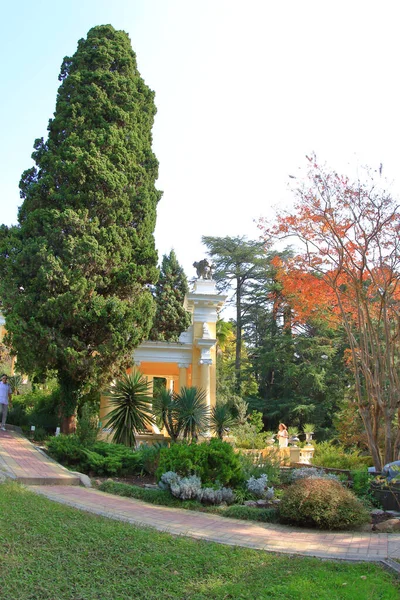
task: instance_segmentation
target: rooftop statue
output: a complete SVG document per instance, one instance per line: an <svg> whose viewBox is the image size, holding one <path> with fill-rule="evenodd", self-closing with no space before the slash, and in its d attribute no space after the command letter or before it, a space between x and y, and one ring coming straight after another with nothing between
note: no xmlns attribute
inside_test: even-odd
<svg viewBox="0 0 400 600"><path fill-rule="evenodd" d="M193 267L195 268L197 273L197 277L200 279L204 279L211 280L212 278L212 266L208 261L207 259L203 259L202 261L196 262L193 263Z"/></svg>

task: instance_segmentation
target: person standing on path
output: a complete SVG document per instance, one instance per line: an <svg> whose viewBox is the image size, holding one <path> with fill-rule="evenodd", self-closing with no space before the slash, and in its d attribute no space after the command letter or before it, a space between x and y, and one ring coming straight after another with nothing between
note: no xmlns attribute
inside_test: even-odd
<svg viewBox="0 0 400 600"><path fill-rule="evenodd" d="M2 409L2 413L1 430L5 431L6 429L5 427L8 409L9 402L11 401L11 396L12 394L10 385L8 383L8 379L7 375L3 374L1 378L0 385L0 408Z"/></svg>
<svg viewBox="0 0 400 600"><path fill-rule="evenodd" d="M280 448L289 446L288 445L288 433L286 425L280 422L279 426L278 435L277 433L279 445Z"/></svg>

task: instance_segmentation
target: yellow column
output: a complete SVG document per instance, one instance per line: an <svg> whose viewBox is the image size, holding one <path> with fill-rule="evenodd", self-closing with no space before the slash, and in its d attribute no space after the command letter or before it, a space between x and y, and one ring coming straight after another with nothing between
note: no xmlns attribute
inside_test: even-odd
<svg viewBox="0 0 400 600"><path fill-rule="evenodd" d="M210 407L210 366L213 362L209 359L200 359L200 386L202 390L206 393L206 401L208 406Z"/></svg>
<svg viewBox="0 0 400 600"><path fill-rule="evenodd" d="M188 365L185 363L180 363L178 364L179 368L179 378L178 387L179 385L178 391L180 391L183 387L187 387L187 371Z"/></svg>
<svg viewBox="0 0 400 600"><path fill-rule="evenodd" d="M149 384L149 392L148 392L150 396L153 396L154 376L150 375L146 375L146 378ZM160 432L159 428L157 427L155 423L151 426L149 424L148 429L151 431L156 434L159 434Z"/></svg>
<svg viewBox="0 0 400 600"><path fill-rule="evenodd" d="M149 395L153 396L154 386L154 377L151 375L146 375L146 378L149 384Z"/></svg>

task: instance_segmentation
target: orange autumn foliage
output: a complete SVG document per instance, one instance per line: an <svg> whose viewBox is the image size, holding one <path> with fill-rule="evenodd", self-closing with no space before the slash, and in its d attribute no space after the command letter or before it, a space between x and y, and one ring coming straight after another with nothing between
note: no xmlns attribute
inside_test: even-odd
<svg viewBox="0 0 400 600"><path fill-rule="evenodd" d="M283 293L290 305L294 322L303 323L311 318L323 318L333 325L341 325L346 329L349 345L349 363L353 369L359 410L362 417L375 467L380 468L383 463L398 459L400 455L400 408L398 399L400 387L400 217L399 204L371 172L365 180L352 182L347 178L317 165L316 156L308 157L309 165L306 180L295 191L297 201L291 213L280 212L273 227L261 220L260 225L267 243L292 236L296 237L299 243L299 252L296 258L284 264L275 264ZM392 425L395 414L398 422L397 428Z"/></svg>

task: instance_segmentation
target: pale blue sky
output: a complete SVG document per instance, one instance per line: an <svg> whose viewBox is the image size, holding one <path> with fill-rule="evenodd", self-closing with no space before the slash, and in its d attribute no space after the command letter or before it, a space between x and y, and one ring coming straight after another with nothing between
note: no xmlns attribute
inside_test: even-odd
<svg viewBox="0 0 400 600"><path fill-rule="evenodd" d="M156 242L160 255L174 248L189 277L195 275L191 265L205 254L200 242L201 235L258 235L254 218L273 215L273 206L291 202L287 187L289 174L298 174L306 153L315 150L322 160L341 170L351 170L365 163L377 168L382 161L386 177L399 180L400 88L397 80L400 49L398 2L359 0L298 0L277 2L268 0L43 0L18 0L7 4L3 1L1 11L1 124L0 223L15 223L20 202L18 184L21 173L32 165L30 157L35 137L47 137L46 126L54 110L60 65L64 56L74 54L78 41L92 26L108 23L129 33L136 54L140 73L156 94L157 113L154 129L154 149L160 163L159 189L165 191L158 210Z"/></svg>

